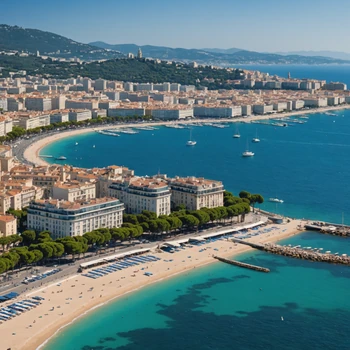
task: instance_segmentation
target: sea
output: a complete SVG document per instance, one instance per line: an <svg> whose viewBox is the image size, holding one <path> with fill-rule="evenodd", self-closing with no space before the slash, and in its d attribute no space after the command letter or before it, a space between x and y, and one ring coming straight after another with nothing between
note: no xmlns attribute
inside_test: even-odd
<svg viewBox="0 0 350 350"><path fill-rule="evenodd" d="M73 349L80 350L197 349L226 350L277 349L320 349L350 349L350 293L350 268L345 266L316 263L259 252L240 254L236 259L269 268L272 272L265 274L217 262L147 287L123 297L89 313L61 331L44 346L45 350ZM260 208L293 217L350 224L350 190L348 185L350 168L350 110L341 110L332 115L311 113L304 124L288 123L288 127L242 123L238 124L241 139L231 137L237 130L235 125L229 124L223 129L208 126L192 127L192 139L197 141L196 147L187 147L186 142L189 138L189 130L160 127L151 131L142 131L134 135L123 134L119 137L101 135L94 132L60 140L44 148L40 154L68 157L65 163L86 168L115 164L129 167L142 176L165 173L169 176L201 176L223 181L225 188L237 194L241 190L263 194L265 201ZM292 76L350 82L349 66L251 66L244 67L286 76L290 71ZM285 240L281 244L309 246L350 255L350 238L330 236L314 232L305 232ZM256 155L247 159L240 155L248 148ZM283 204L267 201L271 197L282 199ZM250 142L256 135L262 141L257 144Z"/></svg>

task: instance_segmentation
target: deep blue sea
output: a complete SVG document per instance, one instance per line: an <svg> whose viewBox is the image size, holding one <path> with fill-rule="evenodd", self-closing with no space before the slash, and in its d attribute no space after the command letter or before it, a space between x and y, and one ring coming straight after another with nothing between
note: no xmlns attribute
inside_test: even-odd
<svg viewBox="0 0 350 350"><path fill-rule="evenodd" d="M62 331L45 346L45 350L144 350L172 349L245 350L350 350L350 271L349 267L304 261L260 252L239 255L237 259L270 268L271 272L266 274L219 263L212 264L132 293L89 314ZM226 189L236 193L242 189L263 194L264 198L275 197L285 200L283 204L263 203L262 208L295 217L341 222L343 212L345 222L350 224L349 152L350 148L350 111L338 111L336 116L321 114L311 115L305 124L295 124L285 128L251 124L239 124L241 139L232 139L235 126L224 129L209 127L193 127L192 135L198 144L192 148L185 145L189 137L189 129L171 129L163 127L153 131L142 131L136 135L122 135L118 138L92 133L58 141L42 150L42 154L67 157L67 163L82 167L104 166L112 164L128 166L141 175L151 175L161 172L170 175L193 175L223 180ZM286 76L290 71L293 77L306 77L350 83L350 66L251 66L247 68ZM283 241L283 244L299 244L350 254L350 239L324 235L313 232L306 232ZM255 158L247 159L240 157L248 142L250 150L255 152ZM250 142L257 133L261 141L258 145Z"/></svg>

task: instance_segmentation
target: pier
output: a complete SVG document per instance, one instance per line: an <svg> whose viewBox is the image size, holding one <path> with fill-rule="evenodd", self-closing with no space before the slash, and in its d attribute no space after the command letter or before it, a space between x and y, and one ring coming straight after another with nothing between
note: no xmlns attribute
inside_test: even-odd
<svg viewBox="0 0 350 350"><path fill-rule="evenodd" d="M218 256L212 256L216 259L220 261L228 264L237 266L261 272L265 272L266 273L271 271L267 268L262 267L255 265L245 263L233 260L226 259Z"/></svg>
<svg viewBox="0 0 350 350"><path fill-rule="evenodd" d="M307 224L304 226L306 230L309 230L318 231L325 234L329 234L333 235L346 237L350 237L350 227L346 225L342 225L323 222L316 222L311 224Z"/></svg>
<svg viewBox="0 0 350 350"><path fill-rule="evenodd" d="M335 264L340 264L350 266L350 257L345 254L339 255L338 253L332 254L329 252L322 253L321 250L323 249L313 250L311 246L305 249L299 246L294 247L290 246L282 246L274 244L269 243L265 244L257 244L241 240L241 239L234 238L230 240L233 241L231 242L247 245L253 248L264 251L274 254L280 255L307 260L318 262L323 262Z"/></svg>

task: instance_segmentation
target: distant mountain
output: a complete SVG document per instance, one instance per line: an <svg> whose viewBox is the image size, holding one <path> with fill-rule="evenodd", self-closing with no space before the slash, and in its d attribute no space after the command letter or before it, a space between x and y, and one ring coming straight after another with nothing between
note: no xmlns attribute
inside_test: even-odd
<svg viewBox="0 0 350 350"><path fill-rule="evenodd" d="M132 53L136 54L140 47L144 57L165 60L183 61L184 62L194 61L203 64L222 66L228 66L238 64L320 64L343 63L350 63L350 61L344 61L340 59L336 59L327 57L315 56L285 55L269 53L262 53L238 49L234 48L230 49L194 49L174 48L159 46L154 46L148 45L140 46L133 44L120 44L112 45L100 41L90 43L90 44L104 49L120 51L122 54Z"/></svg>
<svg viewBox="0 0 350 350"><path fill-rule="evenodd" d="M41 55L48 55L58 57L78 57L84 59L105 59L119 57L120 53L115 52L110 52L99 47L94 46L77 42L71 39L49 32L33 29L29 29L16 26L11 26L3 24L0 24L0 50L11 51L22 51L35 54L38 50Z"/></svg>
<svg viewBox="0 0 350 350"><path fill-rule="evenodd" d="M286 55L291 55L310 56L320 56L338 59L345 60L350 60L350 53L333 51L297 51L293 52L277 52L277 54Z"/></svg>
<svg viewBox="0 0 350 350"><path fill-rule="evenodd" d="M231 54L235 53L239 51L243 51L242 49L234 48L227 49L211 48L203 48L202 50L209 52L218 53L227 54Z"/></svg>

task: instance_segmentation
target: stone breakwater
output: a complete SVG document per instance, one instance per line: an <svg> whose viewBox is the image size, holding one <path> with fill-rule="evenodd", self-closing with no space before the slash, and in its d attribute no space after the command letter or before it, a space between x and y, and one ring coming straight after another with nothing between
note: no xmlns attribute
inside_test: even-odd
<svg viewBox="0 0 350 350"><path fill-rule="evenodd" d="M289 247L272 244L267 243L269 244L265 244L263 250L270 253L301 259L319 262L324 262L336 264L341 264L345 265L350 266L350 257L345 254L341 255L326 253L322 253L304 249L296 247Z"/></svg>

